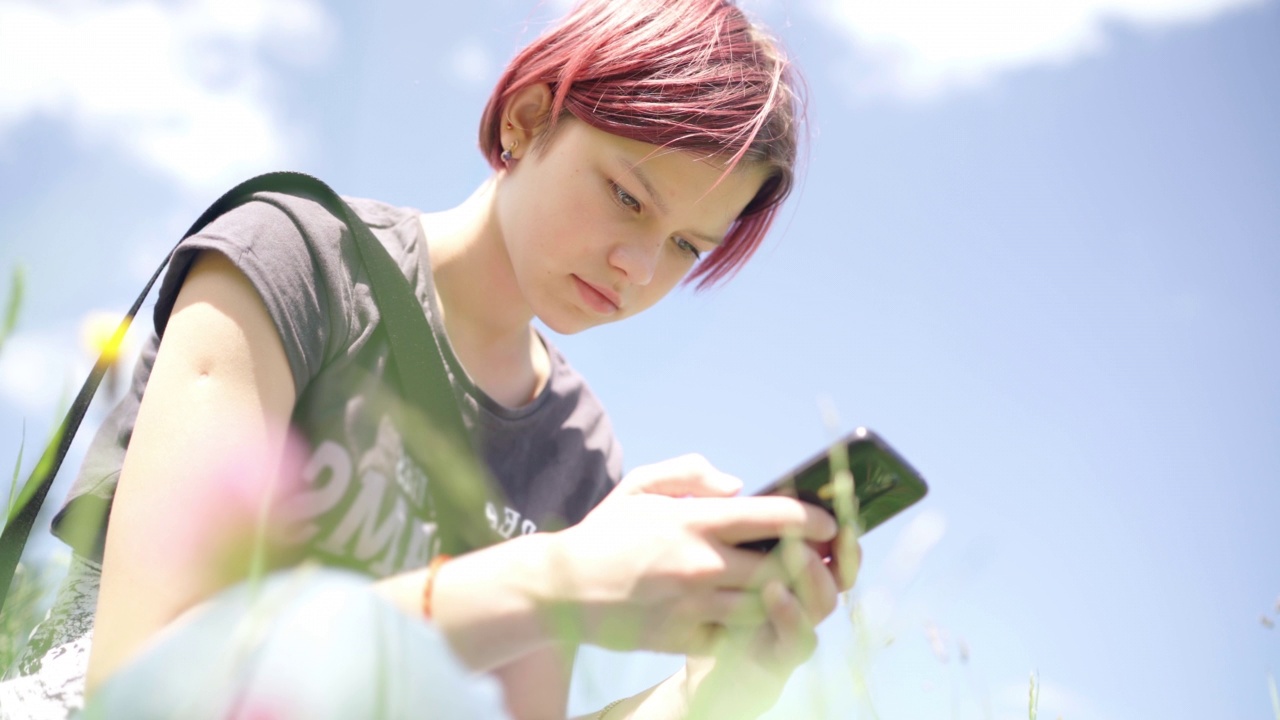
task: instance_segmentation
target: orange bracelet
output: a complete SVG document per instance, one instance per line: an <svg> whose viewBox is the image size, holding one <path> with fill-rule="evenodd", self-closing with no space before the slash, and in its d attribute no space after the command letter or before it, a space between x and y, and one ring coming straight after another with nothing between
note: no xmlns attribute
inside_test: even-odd
<svg viewBox="0 0 1280 720"><path fill-rule="evenodd" d="M445 554L437 554L431 561L427 568L427 573L424 584L422 604L422 608L423 616L427 619L432 619L432 592L436 575L440 567L446 562L452 559L452 556Z"/></svg>

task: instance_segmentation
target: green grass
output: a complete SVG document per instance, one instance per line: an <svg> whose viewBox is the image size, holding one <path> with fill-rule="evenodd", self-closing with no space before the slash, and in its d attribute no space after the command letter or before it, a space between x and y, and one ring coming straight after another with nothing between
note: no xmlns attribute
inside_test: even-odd
<svg viewBox="0 0 1280 720"><path fill-rule="evenodd" d="M39 620L41 599L45 596L47 575L42 568L34 568L21 562L16 569L4 613L0 615L0 673L7 669L24 645L31 630ZM0 352L16 328L24 295L25 280L23 267L17 265L13 270L6 303L0 319ZM25 427L19 443L17 457L14 465L6 507L5 519L10 517L18 496L18 481L20 474L25 444Z"/></svg>
<svg viewBox="0 0 1280 720"><path fill-rule="evenodd" d="M1030 675L1030 686L1029 691L1028 714L1029 720L1037 720L1039 695L1038 680L1036 673L1032 672Z"/></svg>
<svg viewBox="0 0 1280 720"><path fill-rule="evenodd" d="M0 325L0 349L2 349L6 341L16 328L24 295L25 283L25 271L20 264L14 268L7 300Z"/></svg>
<svg viewBox="0 0 1280 720"><path fill-rule="evenodd" d="M0 675L7 670L25 646L31 632L44 615L46 603L56 569L50 565L36 564L24 560L17 566L4 610L0 617Z"/></svg>

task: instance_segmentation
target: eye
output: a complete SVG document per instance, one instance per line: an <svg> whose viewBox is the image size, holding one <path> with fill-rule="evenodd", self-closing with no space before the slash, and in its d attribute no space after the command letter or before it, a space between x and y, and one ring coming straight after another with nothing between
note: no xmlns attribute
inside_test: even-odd
<svg viewBox="0 0 1280 720"><path fill-rule="evenodd" d="M609 184L614 196L615 201L628 210L638 213L641 209L641 204L637 199L615 182L610 181Z"/></svg>
<svg viewBox="0 0 1280 720"><path fill-rule="evenodd" d="M693 258L695 261L701 259L701 252L692 243L685 239L674 235L673 240L681 251Z"/></svg>

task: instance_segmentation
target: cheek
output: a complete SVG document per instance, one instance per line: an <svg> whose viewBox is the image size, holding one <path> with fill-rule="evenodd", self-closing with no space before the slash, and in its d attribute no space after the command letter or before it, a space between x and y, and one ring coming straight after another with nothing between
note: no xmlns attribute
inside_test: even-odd
<svg viewBox="0 0 1280 720"><path fill-rule="evenodd" d="M562 226L572 230L579 238L591 238L600 244L626 230L627 224L623 211L610 199L591 173L583 173L562 185L557 193L561 216L557 220Z"/></svg>
<svg viewBox="0 0 1280 720"><path fill-rule="evenodd" d="M529 188L519 206L521 211L513 219L520 233L532 236L533 244L541 255L565 255L586 249L605 240L617 232L617 220L611 208L596 195L592 194L590 185L577 172L567 176L552 174L546 177L530 178L536 186Z"/></svg>

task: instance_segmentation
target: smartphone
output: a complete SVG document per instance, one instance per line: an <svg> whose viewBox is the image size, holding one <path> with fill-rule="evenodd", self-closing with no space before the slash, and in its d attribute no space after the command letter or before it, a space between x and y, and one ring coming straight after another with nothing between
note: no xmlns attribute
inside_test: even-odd
<svg viewBox="0 0 1280 720"><path fill-rule="evenodd" d="M908 462L881 438L869 429L859 428L838 441L846 451L853 479L863 533L868 532L921 499L928 489L924 479ZM784 495L820 506L836 517L833 479L830 462L831 452L827 450L817 454L756 494L761 495ZM767 552L777 545L778 539L765 539L742 544L740 547Z"/></svg>

